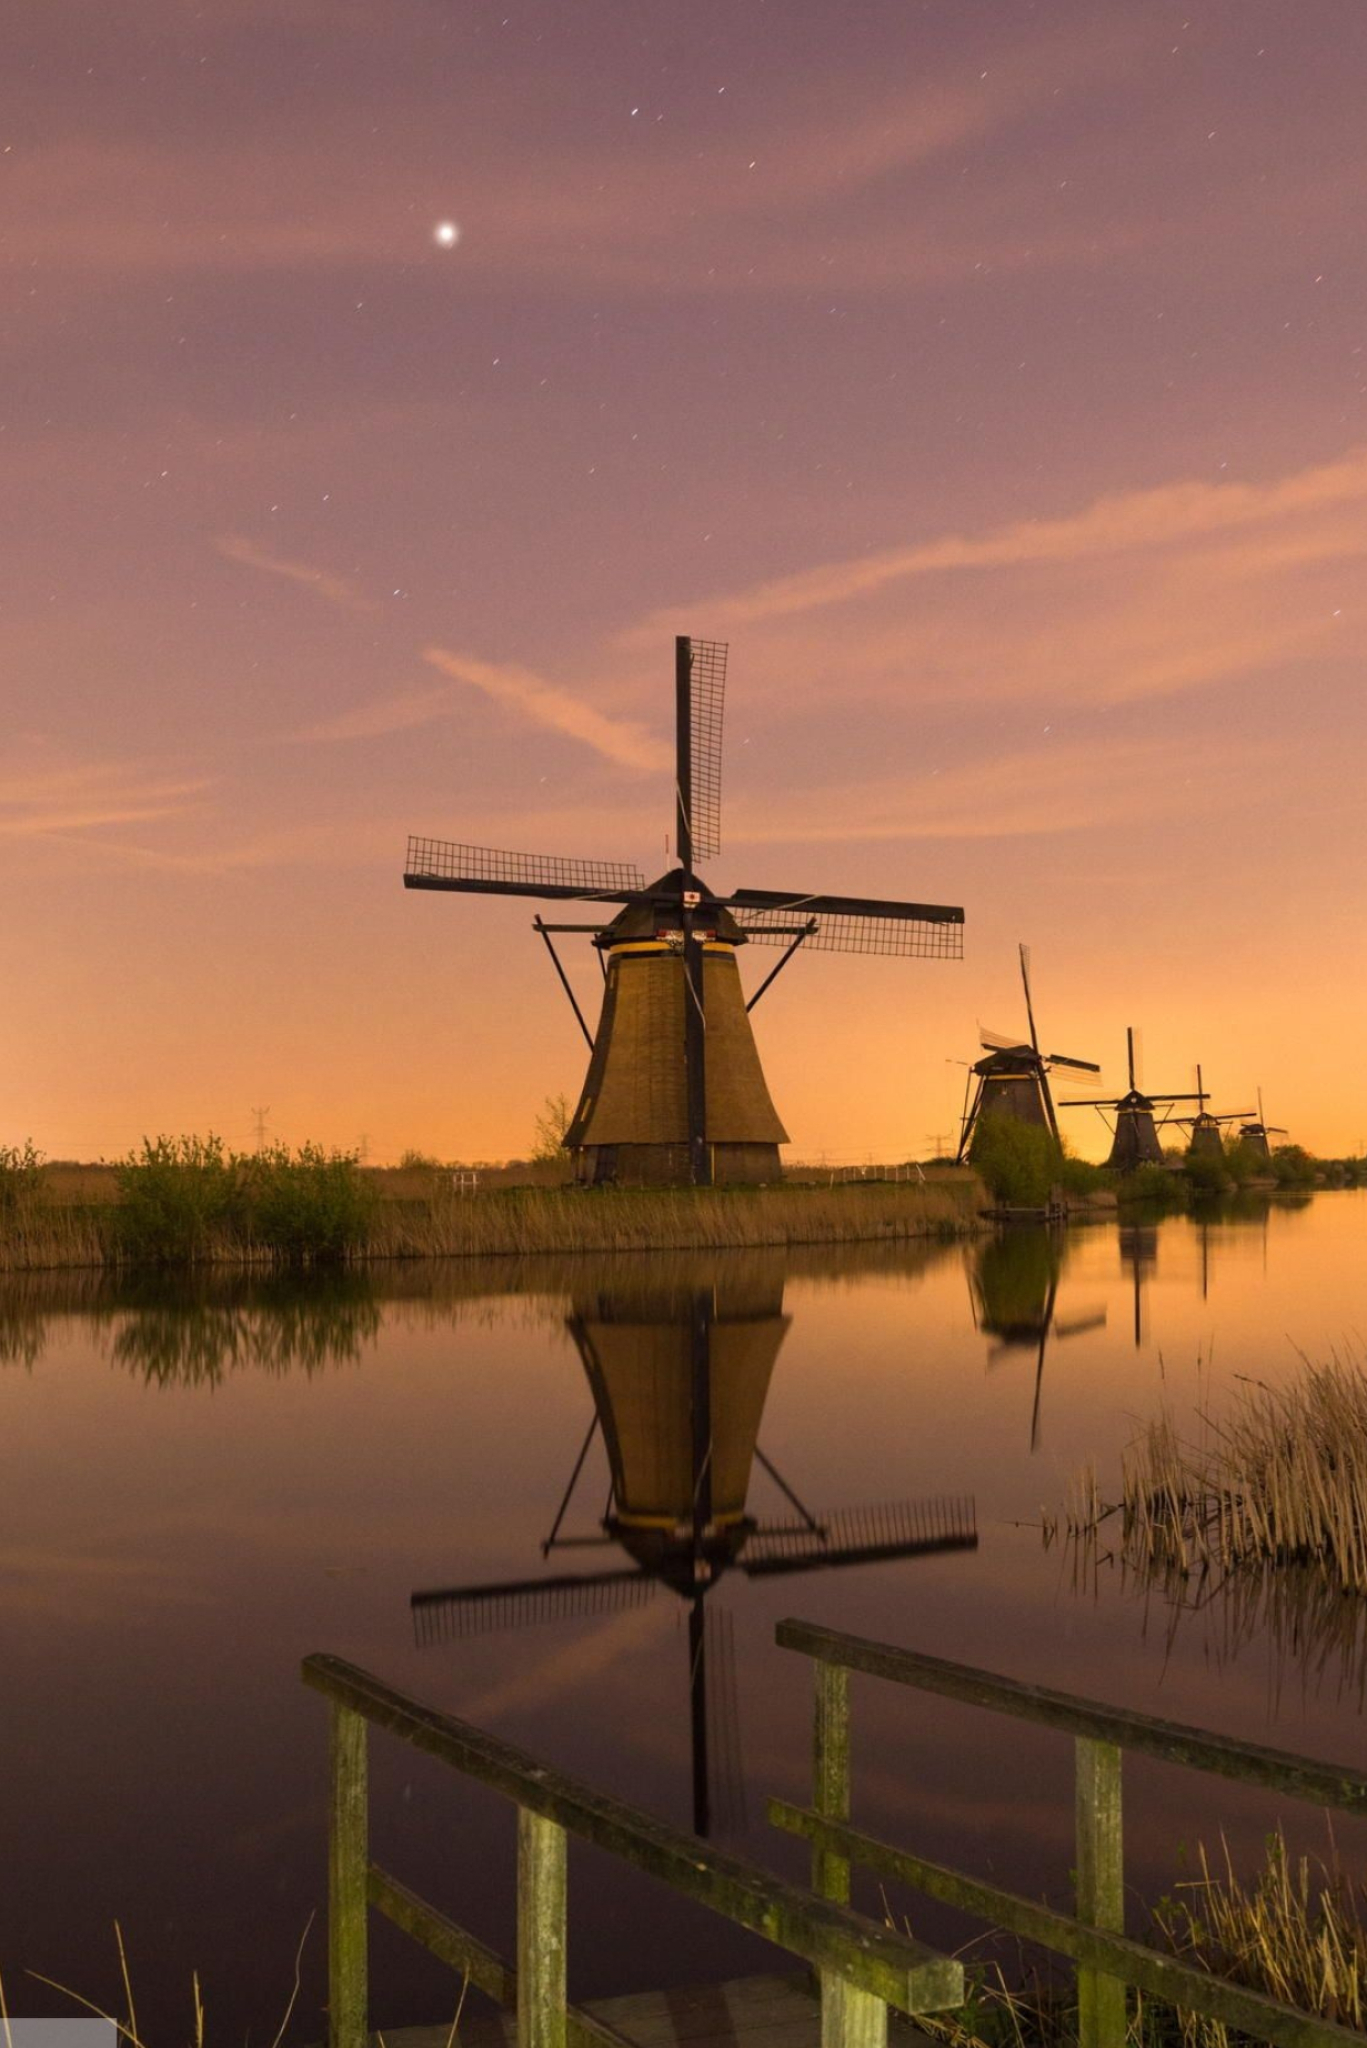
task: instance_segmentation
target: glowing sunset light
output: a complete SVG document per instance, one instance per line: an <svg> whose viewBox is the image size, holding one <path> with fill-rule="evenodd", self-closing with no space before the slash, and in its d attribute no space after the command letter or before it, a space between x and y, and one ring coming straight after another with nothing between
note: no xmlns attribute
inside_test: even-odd
<svg viewBox="0 0 1367 2048"><path fill-rule="evenodd" d="M1364 179L1360 10L1346 0L1179 13L1064 1L1042 12L877 0L850 22L815 0L708 16L648 3L628 36L611 7L440 8L394 0L378 37L372 10L149 1L86 22L74 67L64 9L35 10L23 44L30 97L3 139L7 255L22 281L0 335L9 526L0 567L0 858L6 869L0 1144L32 1139L51 1157L117 1156L147 1132L213 1129L244 1143L261 1102L278 1137L483 1159L525 1153L544 1097L579 1093L585 1047L530 922L497 903L416 898L400 886L407 834L663 869L674 748L660 665L676 632L729 641L724 871L747 884L964 905L963 963L795 961L754 1016L762 1067L797 1156L907 1158L956 1125L979 1020L1011 1015L1026 940L1043 1009L1104 1066L1095 1096L1124 1087L1126 1025L1142 1027L1150 1073L1178 1091L1200 1061L1218 1110L1265 1096L1278 1125L1326 1155L1357 1149L1367 1128L1357 1044L1366 999L1367 863L1362 856L1367 647L1367 278L1350 194ZM568 936L565 964L591 1022L603 984L588 942ZM1108 1141L1093 1112L1066 1128L1096 1157ZM767 971L756 946L738 956L747 989Z"/></svg>

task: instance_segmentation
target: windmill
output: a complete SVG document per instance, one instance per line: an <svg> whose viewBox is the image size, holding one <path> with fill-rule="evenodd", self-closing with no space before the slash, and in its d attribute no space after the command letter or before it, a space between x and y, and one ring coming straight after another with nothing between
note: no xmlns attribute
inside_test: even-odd
<svg viewBox="0 0 1367 2048"><path fill-rule="evenodd" d="M1239 1134L1240 1141L1260 1156L1271 1159L1270 1137L1274 1135L1289 1136L1285 1127L1269 1126L1265 1122L1261 1088L1257 1090L1258 1107L1257 1120L1242 1123Z"/></svg>
<svg viewBox="0 0 1367 2048"><path fill-rule="evenodd" d="M1222 1124L1242 1123L1253 1115L1251 1110L1216 1115L1206 1110L1207 1093L1204 1089L1201 1065L1196 1067L1197 1089L1193 1098L1198 1101L1198 1112L1193 1118L1182 1117L1174 1120L1189 1129L1188 1158L1208 1156L1223 1158Z"/></svg>
<svg viewBox="0 0 1367 2048"><path fill-rule="evenodd" d="M983 1117L1006 1117L1047 1130L1057 1142L1060 1135L1047 1077L1052 1067L1061 1066L1094 1073L1102 1071L1096 1063L1065 1055L1041 1053L1035 1023L1029 976L1029 950L1023 943L1018 949L1029 1030L1028 1042L980 1030L980 1043L987 1055L971 1066L967 1079L958 1161L971 1157L975 1133ZM970 1104L968 1097L975 1077L978 1083Z"/></svg>
<svg viewBox="0 0 1367 2048"><path fill-rule="evenodd" d="M727 652L726 644L679 636L675 642L676 780L676 867L648 885L634 866L514 853L420 837L410 837L403 883L409 888L621 905L609 923L554 924L535 919L591 1050L587 1078L564 1140L581 1181L709 1185L714 1181L764 1182L779 1177L778 1146L788 1140L767 1089L748 1014L797 949L946 959L962 957L962 908L791 891L741 889L718 896L699 879L694 863L719 853L721 740ZM603 1004L597 1032L590 1034L553 945L552 933L591 932L604 966ZM781 958L747 1004L741 988L735 949L748 942L785 947Z"/></svg>
<svg viewBox="0 0 1367 2048"><path fill-rule="evenodd" d="M789 1322L782 1310L782 1262L763 1260L732 1267L708 1285L695 1266L661 1280L645 1268L637 1281L607 1290L583 1289L566 1320L591 1388L594 1411L541 1554L605 1546L627 1554L626 1567L415 1592L411 1600L419 1645L644 1602L663 1585L686 1603L694 1826L704 1836L712 1829L716 1749L738 1753L737 1716L708 1692L709 1659L727 1655L726 1616L705 1607L720 1581L730 1572L751 1579L977 1548L973 1505L963 1500L884 1504L821 1517L811 1512L758 1444L771 1374ZM610 1476L608 1500L595 1534L562 1534L596 1437L602 1435ZM748 1510L754 1465L760 1466L792 1512L761 1520Z"/></svg>
<svg viewBox="0 0 1367 2048"><path fill-rule="evenodd" d="M1060 1107L1092 1106L1101 1113L1107 1110L1114 1112L1113 1142L1105 1165L1121 1171L1130 1171L1144 1163L1162 1163L1163 1153L1158 1133L1160 1125L1168 1122L1174 1104L1199 1099L1195 1094L1149 1094L1140 1090L1136 1083L1135 1041L1133 1027L1127 1027L1128 1092L1119 1098L1061 1100ZM1161 1105L1164 1111L1163 1117L1155 1119L1155 1109Z"/></svg>
<svg viewBox="0 0 1367 2048"><path fill-rule="evenodd" d="M1064 1320L1056 1315L1056 1303L1063 1258L1063 1234L1047 1229L1012 1229L979 1243L968 1261L970 1303L976 1329L998 1340L988 1351L988 1364L993 1367L1009 1355L1023 1350L1035 1357L1035 1377L1030 1439L1031 1452L1038 1448L1044 1366L1050 1334L1062 1339L1106 1326L1106 1308Z"/></svg>

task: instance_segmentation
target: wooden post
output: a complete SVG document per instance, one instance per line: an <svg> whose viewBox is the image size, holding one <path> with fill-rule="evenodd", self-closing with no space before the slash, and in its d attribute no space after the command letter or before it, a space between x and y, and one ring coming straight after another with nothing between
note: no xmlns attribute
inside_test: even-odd
<svg viewBox="0 0 1367 2048"><path fill-rule="evenodd" d="M367 1942L368 1793L367 1782L367 1723L361 1715L334 1702L331 1706L328 1954L329 1958L329 2048L366 2048L368 2033Z"/></svg>
<svg viewBox="0 0 1367 2048"><path fill-rule="evenodd" d="M1118 1934L1124 1931L1121 1769L1121 1749L1113 1743L1081 1736L1076 1738L1076 1918L1085 1925ZM1126 1988L1123 1981L1088 1966L1077 1969L1080 2048L1124 2048L1126 2029Z"/></svg>
<svg viewBox="0 0 1367 2048"><path fill-rule="evenodd" d="M877 1995L857 1989L848 1980L826 1973L822 1981L821 2004L821 2048L885 2048L888 2040L888 2007Z"/></svg>
<svg viewBox="0 0 1367 2048"><path fill-rule="evenodd" d="M518 1807L517 1980L517 2048L567 2048L566 1977L566 1923L567 1871L565 1831L556 1823Z"/></svg>
<svg viewBox="0 0 1367 2048"><path fill-rule="evenodd" d="M847 1822L850 1816L850 1759L849 1674L845 1668L818 1659L814 1661L815 1696L813 1811L823 1818ZM817 1894L838 1904L848 1904L850 1895L850 1866L848 1860L817 1845L812 1852L812 1888Z"/></svg>

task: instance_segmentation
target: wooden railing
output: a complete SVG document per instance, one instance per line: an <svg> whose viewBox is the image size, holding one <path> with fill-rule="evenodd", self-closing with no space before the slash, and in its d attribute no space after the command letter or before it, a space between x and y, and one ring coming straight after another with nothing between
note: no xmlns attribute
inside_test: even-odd
<svg viewBox="0 0 1367 2048"><path fill-rule="evenodd" d="M619 2037L566 2002L567 1835L586 1840L817 1968L822 1982L822 2048L879 2048L886 2042L888 2007L907 2013L955 2008L963 2002L963 1968L912 1939L812 1894L618 1800L595 1793L501 1740L408 1697L339 1658L315 1654L303 1661L303 1680L330 1701L329 1976L330 2048L366 2048L369 2033L367 1908L374 1907L498 2003L516 2008L518 2048L601 2048ZM516 1968L368 1859L368 1725L373 1724L508 1798L517 1808Z"/></svg>
<svg viewBox="0 0 1367 2048"><path fill-rule="evenodd" d="M1351 1813L1367 1813L1367 1773L1245 1743L798 1621L785 1619L777 1628L778 1643L815 1660L814 1794L808 1810L774 1799L768 1806L772 1823L813 1843L813 1889L834 1902L848 1904L852 1864L869 1869L1072 1960L1077 1966L1080 2048L1124 2048L1128 1986L1284 2048L1362 2048L1363 2035L1219 1978L1124 1935L1121 1754L1128 1749ZM1072 1734L1076 1753L1076 1845L1075 1912L1071 1917L851 1828L849 1675L853 1670Z"/></svg>

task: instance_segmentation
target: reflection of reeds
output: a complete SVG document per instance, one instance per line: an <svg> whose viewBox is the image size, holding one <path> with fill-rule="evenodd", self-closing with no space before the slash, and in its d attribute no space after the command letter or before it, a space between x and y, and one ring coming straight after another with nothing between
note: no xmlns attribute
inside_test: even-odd
<svg viewBox="0 0 1367 2048"><path fill-rule="evenodd" d="M1268 1838L1265 1863L1250 1883L1238 1877L1224 1843L1224 1870L1213 1875L1204 1843L1197 1846L1200 1877L1177 1884L1174 1895L1160 1902L1153 1915L1160 1934L1177 1956L1221 1979L1247 1986L1331 2022L1362 2031L1367 2013L1367 1934L1359 1900L1367 1895L1351 1881L1334 1854L1330 1863L1303 1855L1293 1861L1280 1828ZM1231 2032L1222 2022L1180 2009L1176 2015L1184 2048L1229 2048Z"/></svg>

